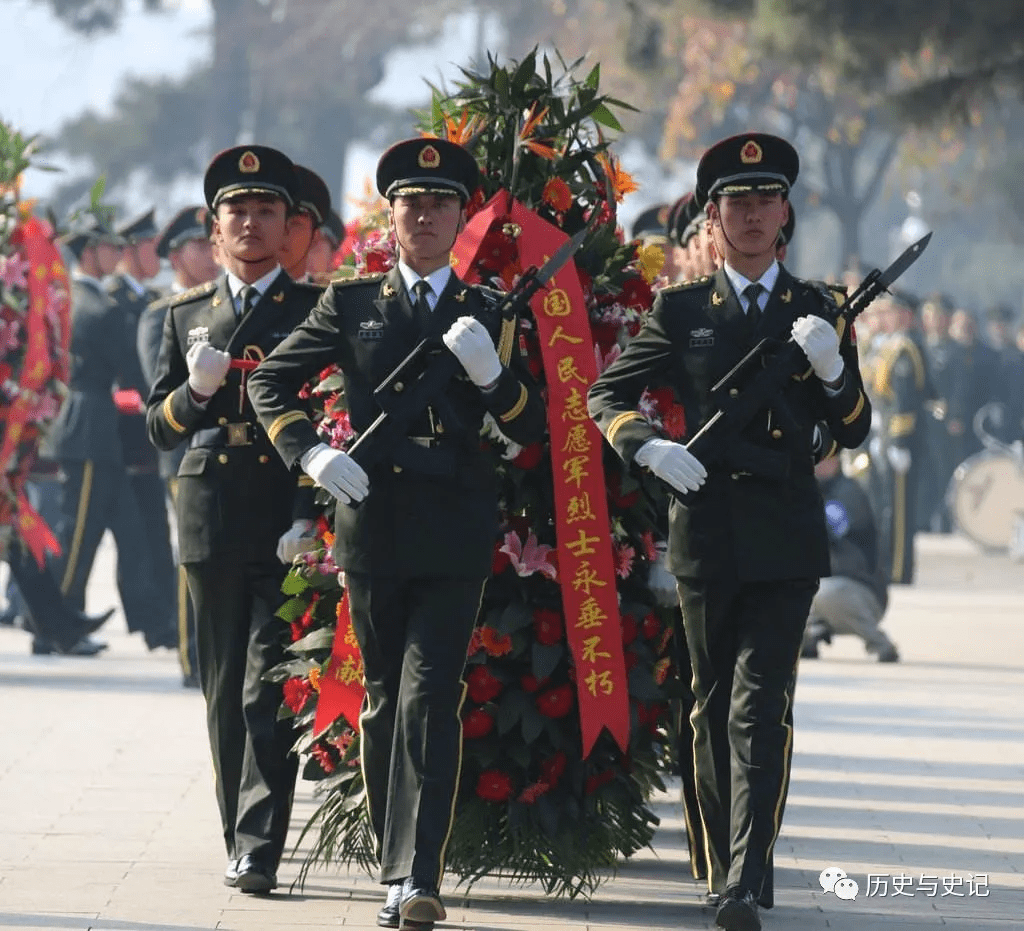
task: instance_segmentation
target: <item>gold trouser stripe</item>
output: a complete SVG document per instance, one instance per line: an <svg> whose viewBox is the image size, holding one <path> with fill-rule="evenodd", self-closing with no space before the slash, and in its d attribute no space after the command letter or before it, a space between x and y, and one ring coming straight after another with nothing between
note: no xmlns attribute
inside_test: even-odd
<svg viewBox="0 0 1024 931"><path fill-rule="evenodd" d="M685 788L681 789L681 799L689 846L693 851L697 845L697 836L691 821L690 810L686 803ZM697 865L691 858L691 870L695 880L699 879Z"/></svg>
<svg viewBox="0 0 1024 931"><path fill-rule="evenodd" d="M614 445L614 441L618 431L627 423L633 421L643 421L646 419L638 412L634 411L630 411L619 414L610 422L606 431L605 435L609 443Z"/></svg>
<svg viewBox="0 0 1024 931"><path fill-rule="evenodd" d="M506 368L509 364L513 348L515 343L516 331L516 320L514 317L510 319L503 319L502 322L497 353L501 364Z"/></svg>
<svg viewBox="0 0 1024 931"><path fill-rule="evenodd" d="M292 410L278 416L272 423L267 431L268 437L272 443L276 442L276 439L282 430L291 424L301 420L308 420L306 413L300 410Z"/></svg>
<svg viewBox="0 0 1024 931"><path fill-rule="evenodd" d="M773 815L773 834L771 843L767 848L766 865L770 860L781 828L782 812L784 800L787 794L790 776L791 760L791 751L793 736L793 728L787 721L795 690L795 681L797 658L793 665L794 672L790 680L792 684L791 689L787 689L785 693L785 702L781 723L786 732L786 739L784 747L782 779L780 783L779 792Z"/></svg>
<svg viewBox="0 0 1024 931"><path fill-rule="evenodd" d="M694 694L695 700L690 716L691 729L693 733L693 766L696 791L698 815L700 821L704 839L705 862L707 875L708 891L714 892L713 884L714 874L711 853L711 839L701 805L700 798L700 781L698 767L698 758L696 744L697 740L696 729L693 724L697 718L700 704L696 697L696 676L693 672L691 680L691 690Z"/></svg>
<svg viewBox="0 0 1024 931"><path fill-rule="evenodd" d="M456 708L455 714L459 732L458 755L453 783L453 788L448 827L439 852L439 870L436 884L436 888L440 888L444 873L444 866L447 848L454 825L459 781L461 777L461 773L463 758L463 746L461 710L468 690L463 680L461 697ZM478 618L484 595L485 585L481 585L476 616ZM468 642L466 646L468 652Z"/></svg>
<svg viewBox="0 0 1024 931"><path fill-rule="evenodd" d="M189 676L192 672L189 658L188 615L188 602L189 596L186 571L183 565L178 565L178 589L177 593L178 605L179 660L184 675Z"/></svg>
<svg viewBox="0 0 1024 931"><path fill-rule="evenodd" d="M889 436L894 437L906 436L914 431L916 423L916 414L911 412L895 415L890 419L889 430Z"/></svg>
<svg viewBox="0 0 1024 931"><path fill-rule="evenodd" d="M904 569L904 555L906 528L905 512L906 484L906 476L894 470L893 530L892 535L893 558L891 579L896 582L902 578Z"/></svg>
<svg viewBox="0 0 1024 931"><path fill-rule="evenodd" d="M519 416L524 409L528 401L529 395L525 386L520 383L520 394L518 399L512 408L500 416L501 421L507 423Z"/></svg>
<svg viewBox="0 0 1024 931"><path fill-rule="evenodd" d="M865 404L865 397L863 391L859 391L857 401L851 413L842 418L843 424L848 425L850 424L859 416L863 409Z"/></svg>
<svg viewBox="0 0 1024 931"><path fill-rule="evenodd" d="M82 540L88 516L94 467L92 460L84 460L83 465L82 484L77 508L75 525L70 549L61 584L61 591L63 595L67 595L73 582L80 554Z"/></svg>
<svg viewBox="0 0 1024 931"><path fill-rule="evenodd" d="M173 416L172 405L173 395L169 394L165 399L161 407L162 412L169 426L177 433L186 433L186 428Z"/></svg>
<svg viewBox="0 0 1024 931"><path fill-rule="evenodd" d="M312 487L316 486L313 478L305 474L301 474L298 478L297 484L299 488Z"/></svg>

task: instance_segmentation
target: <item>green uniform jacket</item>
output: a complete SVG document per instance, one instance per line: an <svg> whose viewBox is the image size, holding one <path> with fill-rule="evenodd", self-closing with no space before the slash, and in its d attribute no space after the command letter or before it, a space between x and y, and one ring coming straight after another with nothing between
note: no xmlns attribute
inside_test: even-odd
<svg viewBox="0 0 1024 931"><path fill-rule="evenodd" d="M167 451L186 441L189 445L178 471L177 511L180 561L185 564L223 556L248 561L274 560L278 540L297 516L312 516L312 482L283 465L259 424L243 387L243 373L233 368L204 409L193 400L187 384L186 354L194 342L204 340L237 358L262 359L304 319L322 291L315 286L296 284L282 271L245 317L237 321L226 277L171 297L166 315L154 386L147 404L147 427L152 444Z"/></svg>
<svg viewBox="0 0 1024 931"><path fill-rule="evenodd" d="M122 464L123 454L118 428L118 416L112 394L114 386L130 379L137 369L134 331L129 332L121 310L94 280L73 278L71 284L71 325L69 393L46 444L47 453L59 460L84 460Z"/></svg>
<svg viewBox="0 0 1024 931"><path fill-rule="evenodd" d="M760 413L741 433L740 442L723 448L717 460L705 463L709 476L699 492L672 496L669 515L669 568L677 577L731 579L753 581L820 577L829 573L828 544L820 495L814 474L816 421L823 421L839 446L855 447L866 437L871 410L862 386L856 350L847 332L840 341L847 372L837 394L830 396L809 368L783 391L782 403ZM590 413L617 453L630 465L641 445L659 434L637 410L644 388L672 387L684 409L688 436L692 436L719 408L711 389L763 336L787 341L794 321L805 314L823 315L829 298L813 284L795 278L783 268L755 329L747 318L724 272L660 292L643 330L628 344L622 355L593 383L588 398Z"/></svg>
<svg viewBox="0 0 1024 931"><path fill-rule="evenodd" d="M425 336L440 337L459 316L472 315L488 326L504 368L495 387L484 393L461 372L451 381L440 400L408 433L427 442L429 449L409 441L399 444L392 459L370 470L369 495L359 507L337 506L335 560L343 569L404 577L484 577L489 575L498 520L497 479L490 453L481 448L480 429L488 411L506 436L523 446L543 438L546 413L539 393L520 358L515 321L501 322L495 292L465 284L453 274L439 299L426 332L416 320L401 276L396 268L388 274L332 284L314 311L250 378L249 391L261 422L286 463L292 466L320 440L295 395L302 383L335 362L343 372L345 402L354 431L363 432L381 412L372 393Z"/></svg>

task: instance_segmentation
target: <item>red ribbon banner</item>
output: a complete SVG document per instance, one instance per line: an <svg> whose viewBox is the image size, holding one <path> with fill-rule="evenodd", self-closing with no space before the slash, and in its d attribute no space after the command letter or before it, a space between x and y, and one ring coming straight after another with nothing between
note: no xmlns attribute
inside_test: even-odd
<svg viewBox="0 0 1024 931"><path fill-rule="evenodd" d="M564 265L531 303L537 325L548 392L548 416L555 498L558 568L568 641L576 667L583 753L587 758L602 729L606 727L624 753L628 748L630 724L627 675L625 668L602 456L602 436L586 411L586 392L598 375L585 298L573 260ZM473 217L454 247L453 265L465 281L475 280L471 270L482 242L494 223L513 225L521 267L540 266L570 237L501 190Z"/></svg>
<svg viewBox="0 0 1024 931"><path fill-rule="evenodd" d="M344 716L353 729L359 731L359 714L364 693L363 680L363 664L351 620L347 591L343 596L338 608L337 624L330 657L325 670L319 681L319 694L313 729L314 737L320 736L339 716Z"/></svg>

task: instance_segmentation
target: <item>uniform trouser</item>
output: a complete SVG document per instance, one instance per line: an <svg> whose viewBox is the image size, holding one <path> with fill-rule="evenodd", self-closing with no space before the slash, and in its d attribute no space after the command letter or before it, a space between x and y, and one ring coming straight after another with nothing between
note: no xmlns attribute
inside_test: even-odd
<svg viewBox="0 0 1024 931"><path fill-rule="evenodd" d="M13 537L9 543L6 556L11 572L11 577L16 583L28 611L27 622L34 636L71 648L81 635L78 615L64 600L49 567L40 567L31 553L17 537Z"/></svg>
<svg viewBox="0 0 1024 931"><path fill-rule="evenodd" d="M207 723L215 776L217 798L229 860L249 854L271 872L277 869L286 842L298 763L290 751L294 737L291 721L276 719L282 699L281 685L264 681L264 674L285 659L290 628L273 615L282 603L281 585L287 569L278 562L254 563L223 558L185 565L196 614L200 680L207 707Z"/></svg>
<svg viewBox="0 0 1024 931"><path fill-rule="evenodd" d="M855 579L839 576L823 578L812 602L810 612L810 619L824 621L835 634L852 634L861 638L870 651L877 652L888 649L892 646L891 641L878 627L884 612L881 603L869 586Z"/></svg>
<svg viewBox="0 0 1024 931"><path fill-rule="evenodd" d="M674 617L673 634L674 661L678 672L681 695L678 703L677 734L677 752L681 786L681 800L690 858L691 870L695 879L702 880L707 878L707 858L696 790L696 780L694 766L694 735L691 717L695 701L691 686L692 670L681 615Z"/></svg>
<svg viewBox="0 0 1024 931"><path fill-rule="evenodd" d="M175 594L174 603L176 610L179 650L179 660L184 676L198 675L198 654L195 615L187 583L187 574L184 566L177 565L175 569ZM177 488L177 477L171 477L166 480L166 487L172 503L176 502Z"/></svg>
<svg viewBox="0 0 1024 931"><path fill-rule="evenodd" d="M768 907L773 901L772 854L781 824L790 775L796 667L808 611L817 586L817 579L744 583L680 578L678 588L692 666L695 704L692 716L697 793L707 849L709 891L720 893L735 889L752 893Z"/></svg>
<svg viewBox="0 0 1024 931"><path fill-rule="evenodd" d="M902 474L890 468L886 477L885 508L882 524L880 555L883 567L888 571L891 582L898 584L909 584L913 582L915 569L914 558L914 539L916 528L917 487L920 468L917 462L912 460L909 470ZM918 454L915 449L912 455L916 458Z"/></svg>
<svg viewBox="0 0 1024 931"><path fill-rule="evenodd" d="M377 840L382 884L412 876L427 885L440 886L447 841L451 830L461 759L462 734L460 712L465 689L461 676L483 591L484 579L436 578L406 579L346 572L350 614L363 659L366 691L360 720L362 763L372 827Z"/></svg>
<svg viewBox="0 0 1024 931"><path fill-rule="evenodd" d="M77 610L84 610L86 588L98 547L107 528L114 532L117 548L117 584L129 631L140 631L159 642L165 637L171 622L171 605L162 598L156 585L144 526L124 466L119 463L84 460L65 460L60 463L65 476L62 494L60 521L57 534L62 548L62 555L56 566L62 593Z"/></svg>

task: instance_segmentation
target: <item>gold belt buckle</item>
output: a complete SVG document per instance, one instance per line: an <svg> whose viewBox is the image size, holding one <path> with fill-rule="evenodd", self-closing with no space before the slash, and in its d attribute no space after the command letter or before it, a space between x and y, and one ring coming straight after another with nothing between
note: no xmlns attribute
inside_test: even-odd
<svg viewBox="0 0 1024 931"><path fill-rule="evenodd" d="M249 422L226 423L227 437L227 445L233 447L238 446L251 445L251 441L249 437Z"/></svg>

